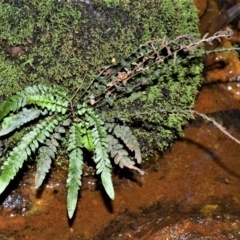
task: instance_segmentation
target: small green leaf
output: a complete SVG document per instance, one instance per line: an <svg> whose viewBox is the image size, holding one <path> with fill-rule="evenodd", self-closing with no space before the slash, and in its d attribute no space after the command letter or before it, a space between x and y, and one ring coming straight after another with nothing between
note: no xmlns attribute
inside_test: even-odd
<svg viewBox="0 0 240 240"><path fill-rule="evenodd" d="M51 142L54 146L58 147L59 145L58 141L54 138L51 138Z"/></svg>
<svg viewBox="0 0 240 240"><path fill-rule="evenodd" d="M65 133L66 131L64 127L59 127L58 130L59 133Z"/></svg>
<svg viewBox="0 0 240 240"><path fill-rule="evenodd" d="M63 121L62 125L65 126L69 126L71 123L71 119L67 119Z"/></svg>
<svg viewBox="0 0 240 240"><path fill-rule="evenodd" d="M107 101L110 106L113 106L114 102L114 100L108 96L105 96L106 101Z"/></svg>

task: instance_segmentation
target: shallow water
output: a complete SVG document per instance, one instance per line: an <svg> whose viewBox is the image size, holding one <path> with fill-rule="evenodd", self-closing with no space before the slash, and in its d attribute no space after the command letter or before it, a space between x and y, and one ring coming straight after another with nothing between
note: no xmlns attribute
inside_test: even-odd
<svg viewBox="0 0 240 240"><path fill-rule="evenodd" d="M142 176L125 170L113 178L117 197L113 202L108 199L97 179L90 176L85 177L75 217L71 222L68 221L66 209L66 192L65 185L66 173L64 168L54 168L49 179L41 190L34 189L34 169L30 169L27 174L20 176L21 185L8 196L1 207L0 222L0 239L23 240L50 240L101 239L140 239L144 240L173 239L240 239L240 145L234 142L221 132L212 124L198 117L185 129L185 136L179 138L171 148L162 155L153 160L151 164L145 166L146 175ZM232 53L229 57L212 55L205 60L206 65L205 80L197 100L195 110L208 115L220 123L236 138L240 139L240 104L239 100L240 86L237 82L228 83L228 80L240 76L240 65L238 57ZM210 12L218 15L219 9L212 5L213 1L208 1L210 6L202 17L202 29L209 21L208 16ZM235 43L238 41L238 31L234 28ZM222 46L230 46L233 42L223 41ZM226 65L219 65L220 61Z"/></svg>

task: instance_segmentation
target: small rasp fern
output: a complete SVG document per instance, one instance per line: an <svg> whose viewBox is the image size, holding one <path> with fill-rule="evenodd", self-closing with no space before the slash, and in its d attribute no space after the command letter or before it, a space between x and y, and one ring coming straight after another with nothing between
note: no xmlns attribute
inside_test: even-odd
<svg viewBox="0 0 240 240"><path fill-rule="evenodd" d="M115 163L122 167L127 167L138 171L143 175L143 171L134 166L134 158L141 164L141 155L138 143L131 131L128 127L114 123L104 123L92 108L85 103L77 105L74 109L71 99L64 90L40 85L36 85L25 89L10 97L0 105L0 120L2 123L2 127L0 131L0 138L5 139L15 132L16 129L25 130L25 134L13 149L6 154L6 159L3 164L0 179L0 194L3 192L22 167L25 161L30 157L36 159L37 165L37 171L35 177L35 183L36 187L40 187L51 167L51 163L55 158L63 136L67 140L65 144L61 144L61 147L67 146L68 160L69 161L67 183L67 206L69 218L72 218L76 208L83 170L84 159L83 151L88 151L93 153L93 159L96 165L96 174L100 175L103 187L110 198L114 200L114 190L111 175L112 165L110 158L114 159ZM130 157L129 151L135 152L134 157Z"/></svg>

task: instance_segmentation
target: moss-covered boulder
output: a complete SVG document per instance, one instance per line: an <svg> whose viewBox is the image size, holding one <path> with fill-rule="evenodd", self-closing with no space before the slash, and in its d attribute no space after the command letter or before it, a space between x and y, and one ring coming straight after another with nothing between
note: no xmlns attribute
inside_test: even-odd
<svg viewBox="0 0 240 240"><path fill-rule="evenodd" d="M143 152L152 154L154 147L163 151L182 130L182 128L187 122L189 115L181 113L170 113L164 110L178 109L182 110L192 108L196 97L201 80L201 57L194 57L196 53L179 51L176 62L176 56L165 51L177 51L173 43L169 49L162 47L161 54L165 54L164 60L156 64L152 64L151 59L144 64L144 71L131 77L129 81L113 92L107 90L118 74L127 74L133 65L143 61L150 50L160 44L138 47L152 39L164 39L164 44L184 34L191 34L198 38L198 18L196 9L190 0L94 0L68 1L38 0L5 0L0 2L0 40L1 44L0 55L0 94L2 98L33 84L60 85L73 94L81 85L78 100L91 98L95 100L92 102L105 122L115 122L128 123L133 129L140 142ZM104 97L95 104L96 99L101 93ZM190 39L184 39L175 43L179 45ZM138 62L134 63L135 57ZM111 75L111 71L116 73Z"/></svg>

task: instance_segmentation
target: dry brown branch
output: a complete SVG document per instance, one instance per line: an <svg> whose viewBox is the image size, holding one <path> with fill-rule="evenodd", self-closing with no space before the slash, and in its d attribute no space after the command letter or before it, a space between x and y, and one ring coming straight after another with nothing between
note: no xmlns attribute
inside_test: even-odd
<svg viewBox="0 0 240 240"><path fill-rule="evenodd" d="M214 125L215 126L222 132L234 141L239 144L240 144L240 140L237 139L230 134L223 126L213 119L204 114L198 112L194 110L161 110L159 111L165 112L178 113L182 112L183 113L190 113L193 119L195 114L196 115L200 116L204 119L208 121L213 123Z"/></svg>
<svg viewBox="0 0 240 240"><path fill-rule="evenodd" d="M237 143L240 144L240 140L239 140L234 137L220 124L213 119L208 117L207 115L203 114L200 113L194 110L186 110L186 112L188 112L192 114L195 114L202 117L202 118L207 120L207 121L211 122L221 131L230 138Z"/></svg>
<svg viewBox="0 0 240 240"><path fill-rule="evenodd" d="M237 143L240 144L240 140L239 140L231 135L223 126L213 119L204 114L198 112L194 110L181 110L177 109L169 110L162 109L158 111L160 112L175 113L187 113L191 114L191 116L194 120L194 115L197 115L208 121L213 123L218 129L230 138ZM137 113L137 115L150 115L148 114L156 113L156 111L154 112L147 112L149 113L144 112L140 113L142 112Z"/></svg>

